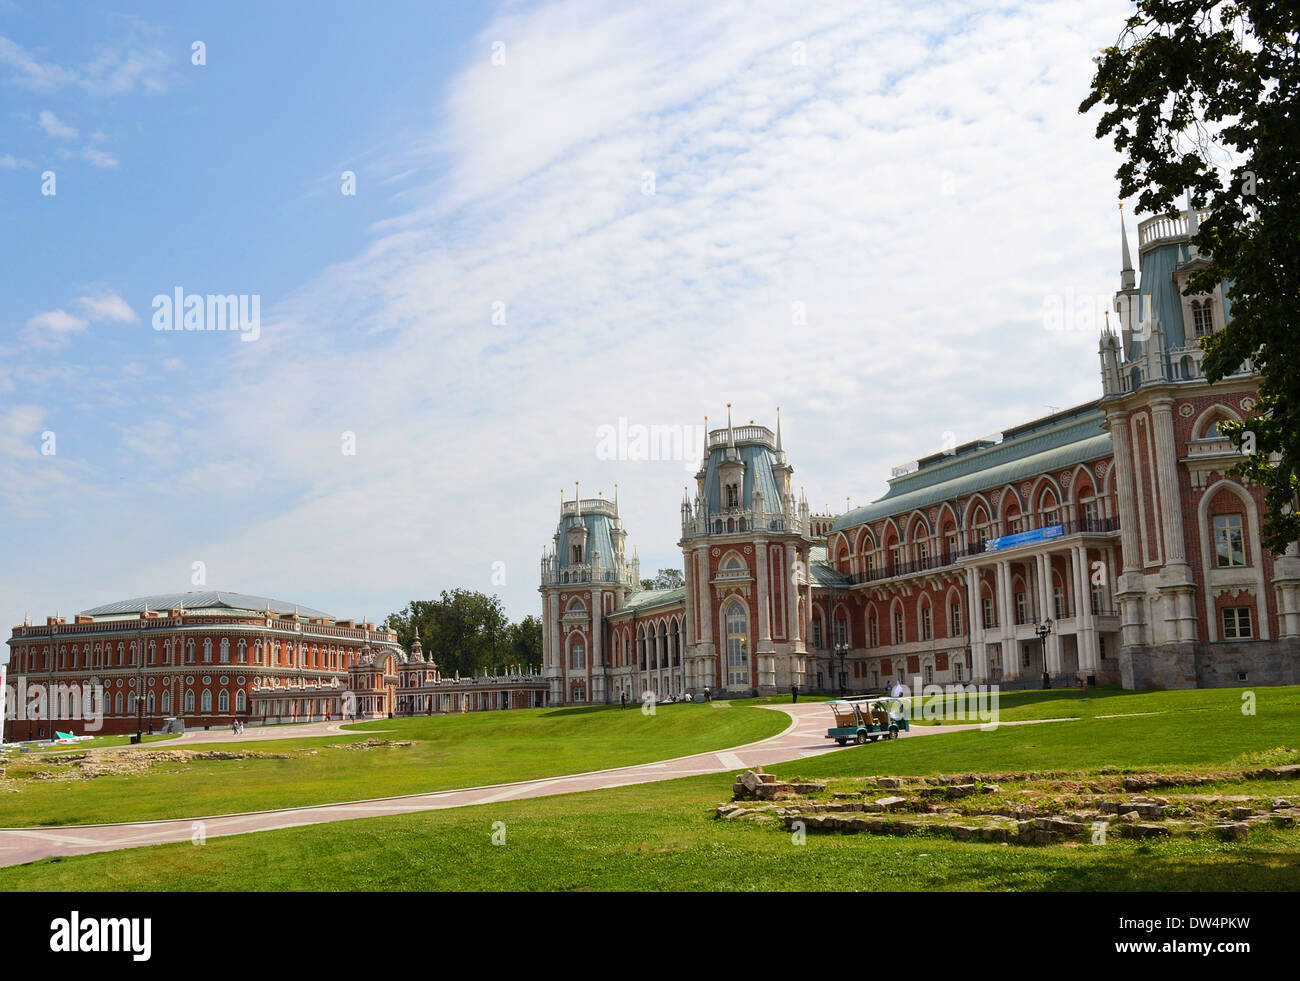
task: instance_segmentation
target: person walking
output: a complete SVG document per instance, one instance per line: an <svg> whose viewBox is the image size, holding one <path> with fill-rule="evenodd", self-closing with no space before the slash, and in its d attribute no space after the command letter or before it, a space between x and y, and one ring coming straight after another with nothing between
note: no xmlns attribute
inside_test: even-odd
<svg viewBox="0 0 1300 981"><path fill-rule="evenodd" d="M711 690L707 685L704 689L704 698L705 702L711 702Z"/></svg>
<svg viewBox="0 0 1300 981"><path fill-rule="evenodd" d="M792 704L797 704L799 692L799 689L797 684L792 685Z"/></svg>
<svg viewBox="0 0 1300 981"><path fill-rule="evenodd" d="M626 709L627 705L627 694L626 690L622 690L620 695L621 705L622 709Z"/></svg>

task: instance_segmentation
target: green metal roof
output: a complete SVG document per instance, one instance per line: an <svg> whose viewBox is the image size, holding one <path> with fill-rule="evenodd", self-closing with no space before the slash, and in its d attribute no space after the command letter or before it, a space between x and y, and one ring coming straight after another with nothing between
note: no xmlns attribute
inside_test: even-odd
<svg viewBox="0 0 1300 981"><path fill-rule="evenodd" d="M632 612L653 607L684 603L686 591L685 586L667 590L643 590L631 593L626 597L624 605L609 616L616 616L623 613Z"/></svg>
<svg viewBox="0 0 1300 981"><path fill-rule="evenodd" d="M145 609L164 612L182 606L187 612L232 610L262 613L268 608L275 614L291 614L295 612L305 618L333 618L330 614L307 607L270 598L232 592L211 590L180 593L159 594L118 601L82 611L81 615L95 617L142 613Z"/></svg>
<svg viewBox="0 0 1300 981"><path fill-rule="evenodd" d="M931 458L919 470L891 480L888 494L871 504L840 515L831 530L842 531L882 518L956 499L1114 453L1109 433L1101 427L1106 413L1091 403L1008 431L1001 442L948 457Z"/></svg>

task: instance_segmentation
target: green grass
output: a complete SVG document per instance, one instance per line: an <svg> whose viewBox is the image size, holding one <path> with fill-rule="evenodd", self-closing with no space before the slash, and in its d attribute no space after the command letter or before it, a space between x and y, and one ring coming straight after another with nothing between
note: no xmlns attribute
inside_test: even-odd
<svg viewBox="0 0 1300 981"><path fill-rule="evenodd" d="M98 736L92 739L69 745L32 746L28 752L32 754L60 754L77 753L92 749L114 748L129 746L131 735L122 735ZM171 740L179 738L179 734L169 733L143 734L143 742L147 743ZM17 760L24 756L15 749L8 750L0 759Z"/></svg>
<svg viewBox="0 0 1300 981"><path fill-rule="evenodd" d="M1242 691L1230 689L1142 693L1099 692L1087 697L1075 692L1016 693L1002 700L1001 722L1079 716L1079 721L1051 722L1022 726L1003 726L991 732L970 731L918 736L846 749L829 755L771 768L774 772L819 777L851 775L948 773L1122 767L1165 768L1225 763L1244 753L1297 744L1300 733L1300 688L1255 688L1255 715L1242 714Z"/></svg>
<svg viewBox="0 0 1300 981"><path fill-rule="evenodd" d="M729 777L705 776L627 788L208 840L202 847L186 843L42 862L0 870L0 890L11 891L404 890L822 890L834 892L936 890L1295 890L1300 882L1300 832L1260 831L1246 843L1180 840L1148 844L1115 839L1105 846L1005 846L955 842L939 838L809 835L802 846L781 830L712 819L714 805L729 796ZM495 822L504 822L505 844L492 844Z"/></svg>
<svg viewBox="0 0 1300 981"><path fill-rule="evenodd" d="M193 750L238 749L261 753L300 751L294 758L159 762L145 774L104 776L89 780L57 779L61 762L55 757L27 758L7 764L7 777L21 789L15 793L0 793L0 827L101 823L204 816L434 791L539 778L655 761L743 744L780 733L790 720L780 712L715 704L661 706L652 717L636 709L596 707L526 710L387 720L359 724L353 734L226 745L199 744ZM331 747L372 737L416 741L412 746L349 751ZM39 770L55 775L50 779L21 779Z"/></svg>
<svg viewBox="0 0 1300 981"><path fill-rule="evenodd" d="M717 775L571 795L210 839L202 846L179 844L39 862L0 871L0 890L655 890L885 890L1210 891L1295 890L1300 887L1300 829L1255 831L1244 843L1191 838L1142 843L1112 836L1105 846L1074 845L1026 846L957 842L941 838L811 834L802 846L778 829L712 819L713 807L730 797L731 775ZM1240 690L1132 693L1021 692L1003 699L1002 719L1079 716L1081 721L921 736L851 748L771 768L783 774L834 777L888 773L1137 768L1192 770L1292 761L1300 732L1300 688L1258 688L1255 716L1242 715ZM518 723L549 744L557 726L574 724L564 709L545 725ZM656 719L680 723L674 708L723 716L710 706L667 706ZM1252 792L1300 793L1293 781L1252 785ZM505 824L506 844L492 845L493 823ZM745 703L731 702L726 717L747 715ZM513 720L498 717L484 721L513 727ZM368 761L375 755L336 753Z"/></svg>

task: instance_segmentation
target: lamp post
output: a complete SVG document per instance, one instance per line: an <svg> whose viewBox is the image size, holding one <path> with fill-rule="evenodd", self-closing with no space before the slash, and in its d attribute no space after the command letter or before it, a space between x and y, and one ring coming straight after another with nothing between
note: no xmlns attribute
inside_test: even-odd
<svg viewBox="0 0 1300 981"><path fill-rule="evenodd" d="M135 703L137 718L137 730L135 742L138 744L142 743L143 725L143 675L144 653L142 631L144 621L139 621L137 627L137 645L136 649L137 683L135 694Z"/></svg>
<svg viewBox="0 0 1300 981"><path fill-rule="evenodd" d="M839 678L840 695L847 695L846 687L847 677L845 665L849 646L842 642L835 645L834 652L840 661Z"/></svg>
<svg viewBox="0 0 1300 981"><path fill-rule="evenodd" d="M1052 620L1049 616L1043 623L1035 622L1035 632L1040 641L1043 671L1043 690L1049 690L1051 686L1046 655L1046 639L1052 632Z"/></svg>

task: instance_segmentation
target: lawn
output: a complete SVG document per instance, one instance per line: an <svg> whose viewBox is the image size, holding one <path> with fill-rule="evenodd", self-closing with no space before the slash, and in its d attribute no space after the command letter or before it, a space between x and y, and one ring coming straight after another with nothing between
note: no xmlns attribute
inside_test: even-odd
<svg viewBox="0 0 1300 981"><path fill-rule="evenodd" d="M714 806L730 797L731 776L717 775L578 794L206 840L203 846L180 844L40 862L0 871L0 889L9 890L653 890L1206 890L1294 890L1300 887L1300 830L1264 828L1235 843L1197 838L1143 842L1112 837L1102 846L1071 844L1033 846L962 842L942 838L810 834L802 845L781 829L713 819ZM1080 721L920 736L841 750L772 768L787 775L827 776L1017 770L1206 769L1263 759L1280 746L1300 747L1300 688L1260 688L1255 715L1243 715L1238 690L1149 693L1023 693L1006 700L1002 718L1079 716ZM1274 792L1297 794L1294 781L1279 781ZM492 844L495 823L504 824L505 843Z"/></svg>
<svg viewBox="0 0 1300 981"><path fill-rule="evenodd" d="M160 760L144 771L71 780L66 776L76 764L57 757L31 755L6 762L3 789L17 791L0 793L0 827L20 827L118 822L213 815L408 794L517 781L644 763L739 745L777 734L789 724L788 716L774 711L716 703L660 706L654 715L645 715L637 708L592 707L491 712L375 721L358 725L355 733L341 736L193 746L194 751L223 750L293 754L288 759ZM414 742L409 746L348 750L340 747L370 738Z"/></svg>
<svg viewBox="0 0 1300 981"><path fill-rule="evenodd" d="M1102 847L1031 847L966 843L934 838L883 838L865 835L809 835L802 846L781 830L712 819L713 806L730 795L728 776L705 776L605 791L215 839L201 846L179 844L34 863L0 870L0 891L101 891L308 890L312 891L493 890L585 891L762 890L890 891L931 890L1295 890L1300 882L1300 832L1262 831L1247 842L1173 841L1150 844L1116 840ZM492 844L498 821L504 825L504 844Z"/></svg>

